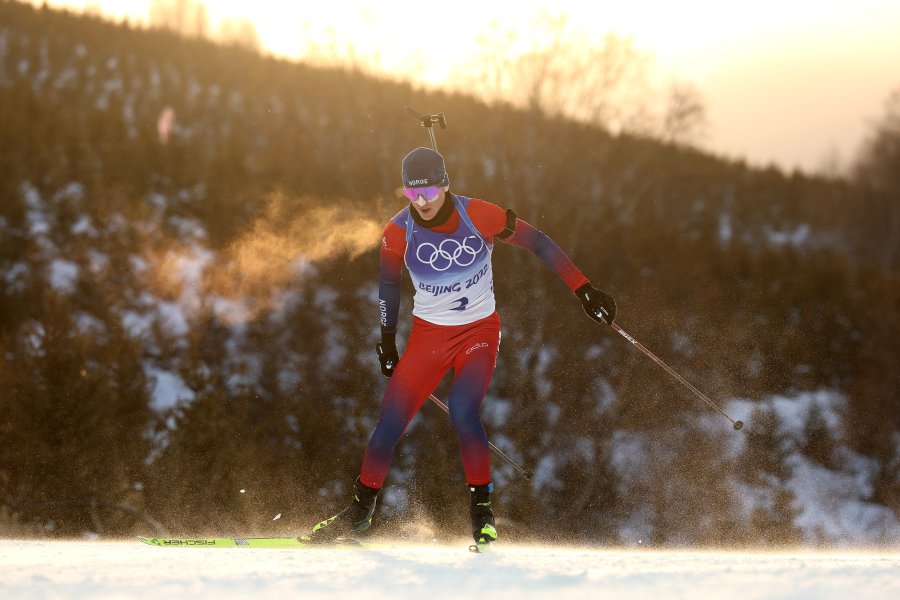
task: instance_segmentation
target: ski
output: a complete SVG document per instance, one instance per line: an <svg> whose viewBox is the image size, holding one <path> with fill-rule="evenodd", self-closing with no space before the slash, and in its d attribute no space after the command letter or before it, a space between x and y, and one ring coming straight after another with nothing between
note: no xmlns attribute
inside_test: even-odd
<svg viewBox="0 0 900 600"><path fill-rule="evenodd" d="M296 537L253 537L241 538L229 537L207 538L156 538L139 536L140 541L145 544L158 547L181 548L235 548L268 549L322 549L377 550L391 548L391 544L368 542L344 538L326 541L313 541L306 536ZM491 542L471 544L468 549L473 553L486 553L491 552Z"/></svg>
<svg viewBox="0 0 900 600"><path fill-rule="evenodd" d="M230 537L214 538L150 538L142 536L138 538L145 544L158 547L199 548L251 548L274 549L340 548L355 549L376 549L386 547L383 545L349 539L338 539L325 542L314 541L305 536L301 537L262 537L234 538Z"/></svg>

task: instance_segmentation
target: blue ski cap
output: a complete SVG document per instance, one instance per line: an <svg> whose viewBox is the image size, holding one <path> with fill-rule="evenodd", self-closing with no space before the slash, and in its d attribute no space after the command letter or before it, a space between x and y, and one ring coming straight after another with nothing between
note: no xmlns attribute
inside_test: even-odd
<svg viewBox="0 0 900 600"><path fill-rule="evenodd" d="M405 156L402 162L402 178L404 187L413 188L433 186L443 187L449 185L449 178L445 166L444 158L437 151L424 147L420 147L413 150Z"/></svg>

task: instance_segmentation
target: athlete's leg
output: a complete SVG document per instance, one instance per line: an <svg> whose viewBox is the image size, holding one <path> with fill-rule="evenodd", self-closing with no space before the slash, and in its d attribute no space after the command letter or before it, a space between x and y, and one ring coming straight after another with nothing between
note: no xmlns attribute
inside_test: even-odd
<svg viewBox="0 0 900 600"><path fill-rule="evenodd" d="M416 320L404 353L386 387L382 401L379 420L366 448L359 481L365 485L374 488L380 488L389 470L394 448L401 436L428 396L434 390L449 367L446 350L443 346L445 336L439 327Z"/></svg>
<svg viewBox="0 0 900 600"><path fill-rule="evenodd" d="M499 319L494 316L480 322L453 346L456 352L453 364L455 375L449 398L450 415L459 439L462 461L467 481L471 485L482 485L490 482L490 461L488 439L480 418L480 409L494 370L499 343Z"/></svg>

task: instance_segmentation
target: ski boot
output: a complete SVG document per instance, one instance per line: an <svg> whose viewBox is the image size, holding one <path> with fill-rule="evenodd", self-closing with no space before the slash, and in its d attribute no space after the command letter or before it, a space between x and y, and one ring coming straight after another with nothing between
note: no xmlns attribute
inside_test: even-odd
<svg viewBox="0 0 900 600"><path fill-rule="evenodd" d="M364 531L372 525L379 489L367 487L357 478L354 485L355 491L353 499L347 507L336 515L322 521L314 526L310 535L303 537L313 541L330 542L346 536Z"/></svg>
<svg viewBox="0 0 900 600"><path fill-rule="evenodd" d="M493 489L493 483L481 485L469 485L470 497L470 513L475 544L471 545L469 549L474 552L484 552L489 550L492 542L496 541L498 536L491 507L491 493Z"/></svg>

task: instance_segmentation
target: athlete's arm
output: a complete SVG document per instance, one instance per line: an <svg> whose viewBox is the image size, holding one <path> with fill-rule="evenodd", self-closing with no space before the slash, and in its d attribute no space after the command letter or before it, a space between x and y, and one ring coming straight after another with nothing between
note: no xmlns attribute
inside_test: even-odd
<svg viewBox="0 0 900 600"><path fill-rule="evenodd" d="M529 250L537 256L566 283L569 288L574 292L589 281L559 246L547 235L523 220L516 218L511 233L508 237L497 237L503 242Z"/></svg>
<svg viewBox="0 0 900 600"><path fill-rule="evenodd" d="M501 207L482 200L473 199L467 209L475 225L488 242L492 242L492 238L496 238L506 243L527 249L538 257L565 282L568 287L574 292L589 281L559 246L548 236L522 219L517 218L515 212L510 209L504 211Z"/></svg>
<svg viewBox="0 0 900 600"><path fill-rule="evenodd" d="M396 334L401 291L403 260L405 249L405 235L403 230L391 220L384 229L380 253L379 309L382 341L376 348L383 375L390 377L399 358L396 346Z"/></svg>
<svg viewBox="0 0 900 600"><path fill-rule="evenodd" d="M382 333L396 334L401 290L402 272L406 245L405 232L393 219L384 228L380 251L380 274L379 301L380 321Z"/></svg>
<svg viewBox="0 0 900 600"><path fill-rule="evenodd" d="M488 242L495 238L507 243L527 249L536 255L565 282L581 301L584 309L590 318L598 322L612 324L616 314L616 303L610 295L593 287L589 281L562 250L545 234L528 223L518 218L513 210L509 209L505 211L498 206L484 201L472 199L468 211L473 218L473 222Z"/></svg>

